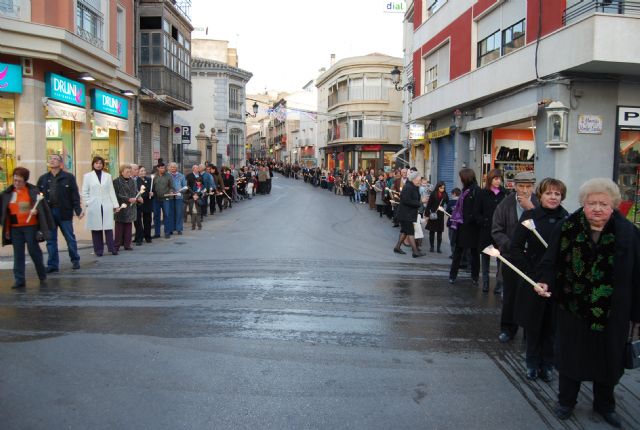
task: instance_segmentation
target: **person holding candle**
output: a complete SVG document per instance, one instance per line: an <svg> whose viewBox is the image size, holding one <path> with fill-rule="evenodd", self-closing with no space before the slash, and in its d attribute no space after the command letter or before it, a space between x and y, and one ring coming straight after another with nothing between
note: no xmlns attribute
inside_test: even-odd
<svg viewBox="0 0 640 430"><path fill-rule="evenodd" d="M150 191L152 187L151 178L147 175L147 171L144 166L140 166L139 170L137 183L139 191L143 185L145 188L141 195L142 202L137 205L137 210L141 219L142 225L142 230L139 236L137 229L135 238L136 244L142 244L143 239L147 244L152 242L151 230L153 207L153 201L150 195Z"/></svg>
<svg viewBox="0 0 640 430"><path fill-rule="evenodd" d="M536 191L536 195L541 204L537 208L524 212L512 238L510 253L513 263L530 277L534 277L535 271L545 253L547 248L533 231L524 226L522 222L526 220L532 220L538 233L547 243L551 240L554 230L569 213L560 205L566 196L566 186L562 181L551 178L545 178L539 184ZM555 326L555 308L552 303L538 296L533 289L522 285L516 291L515 308L515 322L526 330L526 378L533 381L539 377L546 382L550 382L552 378L553 358L553 338Z"/></svg>
<svg viewBox="0 0 640 430"><path fill-rule="evenodd" d="M151 182L152 187L150 196L154 199L153 209L154 213L153 220L155 232L154 238L160 238L161 226L161 216L164 223L164 234L167 239L171 237L173 226L173 213L171 209L174 190L174 183L171 175L167 173L165 164L158 162L157 166L157 172Z"/></svg>
<svg viewBox="0 0 640 430"><path fill-rule="evenodd" d="M430 252L434 252L434 239L437 239L437 253L441 253L442 234L444 230L445 216L443 212L437 209L448 203L448 195L445 189L445 184L443 181L439 181L427 200L427 205L425 209L425 218L428 218L426 228L429 232L429 236Z"/></svg>
<svg viewBox="0 0 640 430"><path fill-rule="evenodd" d="M408 239L413 252L412 255L415 258L426 255L420 251L415 240L414 224L417 220L418 210L421 204L419 190L420 176L418 172L412 172L408 174L408 179L400 196L400 200L398 212L398 220L400 223L400 233L398 241L394 248L394 252L400 254L406 254L400 247Z"/></svg>
<svg viewBox="0 0 640 430"><path fill-rule="evenodd" d="M135 181L131 176L131 165L127 164L122 164L119 169L120 176L114 180L113 185L119 205L127 205L115 214L115 249L117 254L121 245L126 250L132 250L131 244L132 242L132 227L137 215L137 208L136 204L143 199L136 197L138 192Z"/></svg>
<svg viewBox="0 0 640 430"><path fill-rule="evenodd" d="M185 175L178 171L177 163L171 162L169 165L169 173L173 180L173 185L176 192L175 198L169 200L170 204L170 210L172 214L171 218L172 222L172 233L176 231L178 235L182 235L183 229L183 222L185 209L183 196L181 190L187 189L187 184Z"/></svg>
<svg viewBox="0 0 640 430"><path fill-rule="evenodd" d="M480 228L479 241L479 249L481 250L492 244L495 244L491 234L493 217L495 210L498 205L506 196L506 191L502 185L502 171L499 169L492 169L487 176L485 186L480 192L476 204L474 211L477 222ZM490 283L490 256L482 253L481 257L483 282L482 287L482 292L488 292ZM494 288L494 294L500 294L502 291L502 280L498 279ZM498 259L498 273L500 264Z"/></svg>
<svg viewBox="0 0 640 430"><path fill-rule="evenodd" d="M518 172L514 178L515 192L504 198L495 209L492 222L492 235L493 241L503 257L510 259L510 246L513 235L523 213L528 210L535 208L538 204L537 199L533 192L536 180L533 172ZM518 331L518 326L514 319L515 294L519 281L515 273L508 267L501 265L500 270L503 282L503 294L499 340L502 344L511 341Z"/></svg>
<svg viewBox="0 0 640 430"><path fill-rule="evenodd" d="M469 250L471 270L471 278L473 286L477 286L479 274L478 231L478 226L475 218L473 214L475 202L480 190L476 180L475 172L469 168L464 168L459 171L459 176L463 186L462 193L458 200L454 209L451 214L451 228L457 230L456 237L456 244L450 269L449 282L451 285L455 282L465 250Z"/></svg>
<svg viewBox="0 0 640 430"><path fill-rule="evenodd" d="M579 197L581 207L562 222L553 235L538 271L536 291L540 296L556 300L557 312L554 364L559 373L559 393L555 413L562 420L570 418L577 399L582 381L593 381L593 410L604 418L607 423L618 429L621 425L620 417L615 413L614 389L624 372L624 353L629 333L630 322L640 322L640 230L624 217L618 210L621 198L618 186L609 178L597 178L586 181L580 188Z"/></svg>
<svg viewBox="0 0 640 430"><path fill-rule="evenodd" d="M46 269L44 265L42 251L38 242L38 236L49 239L54 225L54 221L46 201L41 195L39 199L38 187L28 183L30 171L23 167L16 167L13 172L13 184L6 188L2 195L2 211L0 215L0 223L2 227L2 245L12 244L13 248L13 273L15 281L13 289L26 287L25 270L25 244L33 262L42 286L46 283Z"/></svg>
<svg viewBox="0 0 640 430"><path fill-rule="evenodd" d="M86 228L92 232L92 239L95 255L99 257L103 256L104 246L103 234L106 241L108 251L115 255L118 253L114 245L113 233L114 223L113 212L119 209L119 205L115 192L111 175L103 170L105 163L104 159L98 155L92 158L92 171L85 174L83 178L82 195L84 203L86 207Z"/></svg>

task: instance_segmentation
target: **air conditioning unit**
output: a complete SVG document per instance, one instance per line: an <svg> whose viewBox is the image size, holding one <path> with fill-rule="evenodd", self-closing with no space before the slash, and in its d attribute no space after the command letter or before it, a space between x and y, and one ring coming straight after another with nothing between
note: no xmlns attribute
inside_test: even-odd
<svg viewBox="0 0 640 430"><path fill-rule="evenodd" d="M475 111L474 115L475 119L483 118L483 109L481 108L476 108Z"/></svg>

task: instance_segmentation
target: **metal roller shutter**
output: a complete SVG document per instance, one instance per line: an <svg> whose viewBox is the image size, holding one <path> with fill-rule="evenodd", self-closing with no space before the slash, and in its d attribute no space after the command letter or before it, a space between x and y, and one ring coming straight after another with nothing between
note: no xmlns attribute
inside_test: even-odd
<svg viewBox="0 0 640 430"><path fill-rule="evenodd" d="M445 182L447 192L450 193L454 186L454 146L450 137L438 138L438 169L437 167L438 176L437 181L441 181Z"/></svg>
<svg viewBox="0 0 640 430"><path fill-rule="evenodd" d="M152 170L152 142L151 129L152 125L149 123L140 123L141 137L141 152L137 158L140 165L145 167L148 173L150 174Z"/></svg>
<svg viewBox="0 0 640 430"><path fill-rule="evenodd" d="M170 147L169 138L169 127L160 126L160 156L167 165L169 158L169 151Z"/></svg>

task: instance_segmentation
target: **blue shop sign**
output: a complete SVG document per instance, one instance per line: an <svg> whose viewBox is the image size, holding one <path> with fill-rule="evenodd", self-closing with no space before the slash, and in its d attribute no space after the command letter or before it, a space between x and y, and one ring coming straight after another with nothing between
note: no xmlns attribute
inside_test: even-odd
<svg viewBox="0 0 640 430"><path fill-rule="evenodd" d="M128 100L114 95L98 89L93 89L91 93L92 95L92 99L91 106L93 110L125 119L128 119Z"/></svg>
<svg viewBox="0 0 640 430"><path fill-rule="evenodd" d="M45 93L46 97L66 103L82 107L85 107L86 103L86 92L84 84L53 73L47 73L45 77Z"/></svg>
<svg viewBox="0 0 640 430"><path fill-rule="evenodd" d="M0 92L17 93L22 93L22 69L20 65L0 63Z"/></svg>

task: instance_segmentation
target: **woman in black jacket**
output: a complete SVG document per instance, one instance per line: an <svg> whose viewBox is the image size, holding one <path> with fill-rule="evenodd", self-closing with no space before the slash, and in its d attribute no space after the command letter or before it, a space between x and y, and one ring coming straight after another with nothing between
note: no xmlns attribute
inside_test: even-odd
<svg viewBox="0 0 640 430"><path fill-rule="evenodd" d="M397 216L401 228L398 242L394 248L394 252L400 254L405 254L401 247L406 238L409 242L413 251L412 256L415 258L426 255L418 250L414 235L414 224L417 220L418 210L421 205L420 193L418 185L420 182L420 177L419 172L413 171L408 175L408 179L401 193L399 206Z"/></svg>
<svg viewBox="0 0 640 430"><path fill-rule="evenodd" d="M140 166L138 176L138 189L143 185L145 186L145 190L141 195L142 202L139 202L137 209L142 221L143 228L139 235L136 229L136 239L135 237L136 244L142 244L143 238L147 244L152 242L151 229L153 206L153 200L151 194L151 178L147 176L146 167Z"/></svg>
<svg viewBox="0 0 640 430"><path fill-rule="evenodd" d="M465 168L459 171L459 176L463 185L462 193L451 215L451 228L457 229L456 241L456 245L450 270L449 281L452 285L456 280L462 256L466 248L469 249L471 266L471 278L474 286L478 284L479 270L479 261L478 246L479 230L473 215L476 200L478 196L480 189L477 184L475 173L471 168Z"/></svg>
<svg viewBox="0 0 640 430"><path fill-rule="evenodd" d="M478 248L480 252L488 246L494 244L491 234L493 214L498 204L503 200L506 195L506 191L502 185L502 171L499 169L492 169L487 176L485 187L479 193L474 211L474 215L479 228L479 241ZM489 285L490 256L485 254L481 254L483 284L482 291L489 292ZM494 289L494 294L500 294L502 290L501 280L498 280ZM500 264L498 259L498 265Z"/></svg>
<svg viewBox="0 0 640 430"><path fill-rule="evenodd" d="M447 203L449 199L445 189L445 183L441 181L436 184L436 187L429 197L424 216L429 218L426 227L429 233L430 252L434 252L434 237L437 233L437 252L441 253L442 234L444 230L444 213L438 210L439 207L444 207Z"/></svg>
<svg viewBox="0 0 640 430"><path fill-rule="evenodd" d="M521 284L516 292L514 319L517 324L526 330L526 378L533 381L539 377L546 382L551 381L553 362L553 345L555 305L539 296L527 285ZM532 220L537 231L547 243L551 242L552 235L556 227L569 213L560 205L566 196L566 187L564 183L556 179L546 178L539 183L536 194L540 204L537 208L524 212L519 221ZM511 241L511 257L514 264L530 276L535 276L535 271L547 248L531 230L519 223Z"/></svg>

